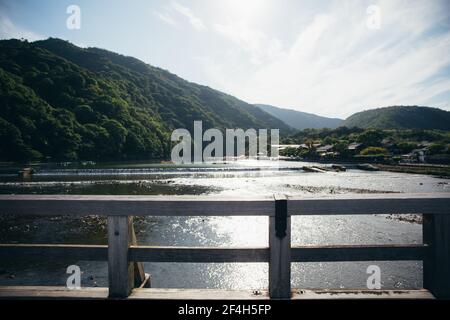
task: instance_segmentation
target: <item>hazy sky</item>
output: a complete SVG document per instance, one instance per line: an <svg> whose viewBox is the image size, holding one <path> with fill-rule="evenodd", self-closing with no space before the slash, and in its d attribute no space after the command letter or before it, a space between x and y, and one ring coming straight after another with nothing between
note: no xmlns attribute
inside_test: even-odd
<svg viewBox="0 0 450 320"><path fill-rule="evenodd" d="M99 0L0 1L0 38L25 38L32 40L53 37L63 38L82 46L94 46L133 56L153 65L166 69L190 81L200 83L231 94L250 103L264 103L329 116L345 117L357 111L381 106L396 105L423 105L439 107L450 110L450 1L427 0L419 1L376 1L226 0L125 1ZM78 5L81 11L81 29L67 29L66 21L70 14L66 12L68 5Z"/></svg>

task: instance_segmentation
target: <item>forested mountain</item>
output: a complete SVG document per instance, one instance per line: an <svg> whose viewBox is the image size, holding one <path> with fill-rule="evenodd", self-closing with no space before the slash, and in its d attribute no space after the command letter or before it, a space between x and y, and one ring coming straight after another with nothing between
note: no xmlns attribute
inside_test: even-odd
<svg viewBox="0 0 450 320"><path fill-rule="evenodd" d="M342 124L343 120L341 119L324 117L309 113L286 109L264 104L255 104L260 108L270 114L276 117L295 129L301 130L309 128L336 128Z"/></svg>
<svg viewBox="0 0 450 320"><path fill-rule="evenodd" d="M380 108L359 112L354 114L345 120L342 124L343 126L352 127L384 129L427 129L450 130L450 112L436 108L413 106L394 106L390 107Z"/></svg>
<svg viewBox="0 0 450 320"><path fill-rule="evenodd" d="M146 64L139 60L96 48L81 48L62 40L51 38L43 41L32 42L13 40L0 40L0 160L24 160L39 159L62 160L99 160L153 158L164 157L170 155L170 132L176 128L192 128L194 120L203 120L203 128L278 128L283 133L291 130L286 124L255 106L246 103L231 96L207 87L188 82L164 70Z"/></svg>

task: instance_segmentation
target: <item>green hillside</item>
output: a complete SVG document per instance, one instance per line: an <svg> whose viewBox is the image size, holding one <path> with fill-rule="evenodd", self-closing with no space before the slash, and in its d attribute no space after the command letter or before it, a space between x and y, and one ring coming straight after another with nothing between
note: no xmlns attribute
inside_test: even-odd
<svg viewBox="0 0 450 320"><path fill-rule="evenodd" d="M164 70L151 66L133 58L96 48L81 48L62 40L51 38L45 41L29 42L17 40L0 40L0 161L41 159L60 160L96 160L161 158L170 155L170 132L177 128L192 128L194 120L203 120L203 128L278 128L283 133L290 132L290 128L280 120L254 106L208 87L188 82Z"/></svg>
<svg viewBox="0 0 450 320"><path fill-rule="evenodd" d="M300 130L311 128L330 128L334 129L341 125L343 121L342 119L324 117L309 113L297 111L289 109L279 108L274 106L262 104L255 104L260 108L266 112L281 120L293 128Z"/></svg>
<svg viewBox="0 0 450 320"><path fill-rule="evenodd" d="M436 108L413 106L394 106L390 107L380 108L359 112L354 114L345 120L341 126L352 127L384 129L418 129L429 130L433 129L444 130L450 130L450 112Z"/></svg>

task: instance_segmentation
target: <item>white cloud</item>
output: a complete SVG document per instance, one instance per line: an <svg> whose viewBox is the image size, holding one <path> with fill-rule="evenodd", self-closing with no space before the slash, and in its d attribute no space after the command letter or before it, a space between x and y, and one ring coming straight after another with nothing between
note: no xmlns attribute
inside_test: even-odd
<svg viewBox="0 0 450 320"><path fill-rule="evenodd" d="M162 21L166 23L171 26L176 27L177 25L176 21L173 18L170 14L166 13L162 13L157 11L153 11L153 14L159 18Z"/></svg>
<svg viewBox="0 0 450 320"><path fill-rule="evenodd" d="M360 2L350 2L348 7L342 6L337 2L326 10L317 14L307 23L302 26L292 44L284 50L279 45L275 55L267 54L272 40L261 31L254 31L244 24L215 25L215 30L240 46L250 57L250 63L261 63L251 73L247 69L241 74L231 73L223 74L216 80L222 84L222 89L250 102L269 103L325 115L345 117L361 109L398 104L413 104L426 105L435 97L449 90L450 82L448 73L436 78L437 74L450 66L450 33L433 30L437 23L448 22L448 14L439 2L408 1L407 7L403 2L393 1L380 1L376 4L381 8L381 30L371 30L366 27L366 6ZM214 70L205 73L215 75L219 69L226 73L229 68L214 66ZM231 65L237 61L220 62ZM444 105L434 105L442 107L448 106L448 102ZM205 68L211 68L211 64L207 64ZM434 81L428 81L434 76Z"/></svg>
<svg viewBox="0 0 450 320"><path fill-rule="evenodd" d="M281 50L281 42L277 39L270 39L265 33L260 30L251 28L243 21L237 21L225 25L219 24L214 24L214 30L231 41L241 50L245 53L248 54L250 63L257 65L264 63L267 59L272 59L278 56Z"/></svg>
<svg viewBox="0 0 450 320"><path fill-rule="evenodd" d="M159 11L152 11L152 13L165 23L173 27L179 27L179 17L180 15L195 29L199 31L205 30L207 29L202 19L195 15L191 9L176 2L172 2L170 5L165 7L163 12Z"/></svg>
<svg viewBox="0 0 450 320"><path fill-rule="evenodd" d="M202 20L194 14L192 10L189 8L179 4L180 3L174 2L170 4L173 10L174 10L178 13L186 18L187 18L188 22L197 30L201 31L206 29L206 27Z"/></svg>
<svg viewBox="0 0 450 320"><path fill-rule="evenodd" d="M20 39L22 38L31 41L41 40L47 38L31 31L26 30L16 25L7 17L0 13L0 39L9 39L13 38Z"/></svg>

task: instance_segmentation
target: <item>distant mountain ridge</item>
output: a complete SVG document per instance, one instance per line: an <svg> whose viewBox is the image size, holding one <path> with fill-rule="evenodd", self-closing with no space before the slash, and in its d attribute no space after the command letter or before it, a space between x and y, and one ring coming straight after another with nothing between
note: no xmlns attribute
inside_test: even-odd
<svg viewBox="0 0 450 320"><path fill-rule="evenodd" d="M288 109L281 108L270 105L260 104L254 104L258 107L281 120L293 128L300 130L308 128L331 128L333 129L338 127L343 124L343 119L324 117L309 113Z"/></svg>
<svg viewBox="0 0 450 320"><path fill-rule="evenodd" d="M441 109L428 107L416 106L393 106L389 107L386 107L368 110L356 113L346 119L342 124L343 126L350 127L370 128L379 129L429 129L450 130L450 112Z"/></svg>
<svg viewBox="0 0 450 320"><path fill-rule="evenodd" d="M295 129L300 130L311 128L328 128L333 129L343 126L350 128L357 127L365 129L369 128L378 129L415 129L430 130L434 129L443 130L450 130L450 111L443 110L438 108L419 106L396 106L384 107L362 111L354 114L343 120L336 118L331 118L323 117L313 114L261 104L254 104L259 108L283 121L288 125Z"/></svg>

